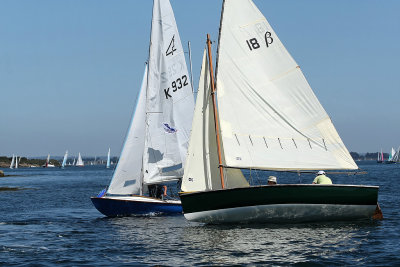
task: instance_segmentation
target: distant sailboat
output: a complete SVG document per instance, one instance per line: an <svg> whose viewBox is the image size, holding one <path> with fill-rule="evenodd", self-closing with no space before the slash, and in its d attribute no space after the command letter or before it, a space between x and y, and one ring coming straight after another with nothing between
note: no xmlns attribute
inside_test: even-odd
<svg viewBox="0 0 400 267"><path fill-rule="evenodd" d="M19 164L19 160L18 156L15 156L15 169L18 169Z"/></svg>
<svg viewBox="0 0 400 267"><path fill-rule="evenodd" d="M193 113L194 101L184 54L172 8L168 0L154 0L148 69L146 65L146 67L134 114L125 140L121 154L109 186L96 197L91 198L94 205L100 212L107 216L122 216L136 214L163 213L182 213L181 202L177 199L167 199L162 196L167 191L160 184L177 180L182 178Z"/></svg>
<svg viewBox="0 0 400 267"><path fill-rule="evenodd" d="M48 154L48 156L44 165L41 166L44 168L55 167L55 165L50 163L50 154Z"/></svg>
<svg viewBox="0 0 400 267"><path fill-rule="evenodd" d="M13 154L10 166L9 168L12 169L14 168L15 160L15 155Z"/></svg>
<svg viewBox="0 0 400 267"><path fill-rule="evenodd" d="M68 149L65 153L62 164L61 168L64 169L66 165L68 156Z"/></svg>
<svg viewBox="0 0 400 267"><path fill-rule="evenodd" d="M400 162L400 146L397 151L393 151L395 150L392 148L392 152L391 153L395 152L393 153L395 154L391 154L393 155L391 158L390 162L386 162L389 163L396 163Z"/></svg>
<svg viewBox="0 0 400 267"><path fill-rule="evenodd" d="M78 154L78 159L75 166L79 167L83 167L84 165L84 163L81 156L80 151Z"/></svg>
<svg viewBox="0 0 400 267"><path fill-rule="evenodd" d="M9 168L12 169L14 168L15 160L15 155L13 154L10 166Z"/></svg>
<svg viewBox="0 0 400 267"><path fill-rule="evenodd" d="M377 163L383 163L384 159L382 148L380 154L378 151L378 156Z"/></svg>
<svg viewBox="0 0 400 267"><path fill-rule="evenodd" d="M110 165L111 162L110 161L110 149L109 147L107 158L106 168L110 168L111 163Z"/></svg>

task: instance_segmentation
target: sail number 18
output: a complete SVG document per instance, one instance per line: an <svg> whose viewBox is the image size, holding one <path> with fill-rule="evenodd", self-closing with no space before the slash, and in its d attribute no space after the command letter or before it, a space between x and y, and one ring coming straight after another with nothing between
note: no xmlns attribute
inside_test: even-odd
<svg viewBox="0 0 400 267"><path fill-rule="evenodd" d="M250 50L251 51L260 48L261 46L257 39L258 38L252 38L248 40L246 40L246 42ZM267 48L273 43L273 38L271 36L271 32L269 32L267 31L264 36L264 38L265 44Z"/></svg>

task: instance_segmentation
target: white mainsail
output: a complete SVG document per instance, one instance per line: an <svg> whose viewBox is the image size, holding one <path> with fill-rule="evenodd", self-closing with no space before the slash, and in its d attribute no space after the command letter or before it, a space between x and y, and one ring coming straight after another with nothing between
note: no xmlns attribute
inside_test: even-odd
<svg viewBox="0 0 400 267"><path fill-rule="evenodd" d="M78 159L76 163L76 166L80 166L83 167L84 165L84 163L81 156L80 151L78 154Z"/></svg>
<svg viewBox="0 0 400 267"><path fill-rule="evenodd" d="M194 102L190 80L185 60L184 53L172 8L168 0L154 0L149 60L149 64L146 106L146 126L145 149L143 157L144 171L144 183L149 184L178 178L183 176L183 167L185 160L192 121Z"/></svg>
<svg viewBox="0 0 400 267"><path fill-rule="evenodd" d="M10 166L9 168L12 169L14 168L15 159L15 155L13 154Z"/></svg>
<svg viewBox="0 0 400 267"><path fill-rule="evenodd" d="M109 148L107 156L107 159L106 168L110 168L110 148Z"/></svg>
<svg viewBox="0 0 400 267"><path fill-rule="evenodd" d="M219 116L225 163L229 167L277 170L353 169L358 168L339 136L329 117L311 89L300 68L287 51L268 22L251 0L226 0L224 4L220 32L216 77Z"/></svg>
<svg viewBox="0 0 400 267"><path fill-rule="evenodd" d="M19 160L18 156L16 154L15 159L15 167L13 168L17 169L18 168Z"/></svg>
<svg viewBox="0 0 400 267"><path fill-rule="evenodd" d="M64 155L63 161L62 162L62 166L60 167L64 168L66 165L67 160L68 156L68 150L67 150Z"/></svg>
<svg viewBox="0 0 400 267"><path fill-rule="evenodd" d="M110 184L107 193L112 194L139 194L142 186L142 160L144 148L145 136L145 118L147 78L147 65L146 65L143 78L136 105L125 141L115 170Z"/></svg>

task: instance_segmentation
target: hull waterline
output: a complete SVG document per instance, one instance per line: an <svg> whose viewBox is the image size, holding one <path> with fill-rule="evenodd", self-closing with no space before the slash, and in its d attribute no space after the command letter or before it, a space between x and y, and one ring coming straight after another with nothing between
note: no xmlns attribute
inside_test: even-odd
<svg viewBox="0 0 400 267"><path fill-rule="evenodd" d="M131 196L111 197L107 196L105 197L91 197L91 201L98 211L105 215L109 217L125 216L138 215L161 214L171 215L174 214L182 214L182 208L180 200L164 200L141 196Z"/></svg>
<svg viewBox="0 0 400 267"><path fill-rule="evenodd" d="M288 223L322 221L333 221L366 219L372 217L377 205L378 187L370 186L328 185L278 185L274 186L261 186L189 193L180 193L184 214L188 220L212 224L227 223L244 223L255 222Z"/></svg>

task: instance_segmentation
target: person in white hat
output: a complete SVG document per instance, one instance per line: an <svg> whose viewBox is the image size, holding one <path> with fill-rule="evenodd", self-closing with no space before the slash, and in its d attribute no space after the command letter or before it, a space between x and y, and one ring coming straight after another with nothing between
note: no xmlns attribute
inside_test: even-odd
<svg viewBox="0 0 400 267"><path fill-rule="evenodd" d="M318 171L317 174L316 178L314 179L313 184L332 184L332 182L330 178L325 175L327 174L323 171Z"/></svg>
<svg viewBox="0 0 400 267"><path fill-rule="evenodd" d="M268 181L268 185L276 185L277 183L277 178L274 176L269 176Z"/></svg>

